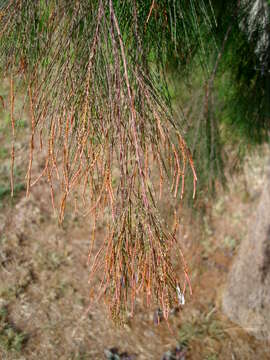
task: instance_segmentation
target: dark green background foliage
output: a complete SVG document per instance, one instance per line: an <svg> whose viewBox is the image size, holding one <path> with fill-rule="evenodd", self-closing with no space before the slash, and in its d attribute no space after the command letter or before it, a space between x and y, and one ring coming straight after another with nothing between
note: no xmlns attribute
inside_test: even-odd
<svg viewBox="0 0 270 360"><path fill-rule="evenodd" d="M236 13L233 9L233 5L225 1L219 16L220 31L219 38L224 32L225 27L231 25L232 29L222 59L220 68L221 80L218 84L219 86L220 95L224 99L223 103L224 119L225 123L232 126L232 135L247 136L249 142L253 143L260 142L266 139L270 113L269 110L269 59L267 54L269 53L269 45L264 50L264 54L260 54L265 61L261 63L258 57L255 53L257 44L259 40L260 31L267 31L267 29L259 29L250 37L247 32L248 24L247 26L245 8L241 14L241 9ZM242 22L242 27L239 26Z"/></svg>
<svg viewBox="0 0 270 360"><path fill-rule="evenodd" d="M241 2L237 5L235 1L212 1L215 17L215 26L211 27L211 32L201 32L202 42L207 50L203 52L198 46L192 60L187 69L184 81L187 85L183 92L188 92L191 98L195 96L201 105L188 119L186 126L186 138L193 151L193 154L200 180L198 186L199 193L203 194L206 187L214 192L217 183L225 184L224 167L225 163L232 171L237 163L237 169L241 164L241 160L249 147L269 140L270 98L270 63L269 59L270 49L270 43L258 54L256 50L261 37L264 32L269 33L269 21L266 29L261 26L262 18L257 18L256 28L251 35L248 29L248 19L253 1L248 2L246 7L240 6ZM213 88L208 100L205 96L205 86L213 76ZM198 56L204 59L204 64L208 65L203 73L198 66ZM178 71L181 75L177 77L177 84L183 80L183 72L179 66ZM218 63L215 74L212 73ZM173 60L173 68L177 62ZM203 90L198 93L199 86ZM204 111L207 102L207 112ZM188 104L190 99L183 103ZM197 105L191 101L192 106ZM176 65L181 65L179 60ZM180 96L180 101L184 99Z"/></svg>

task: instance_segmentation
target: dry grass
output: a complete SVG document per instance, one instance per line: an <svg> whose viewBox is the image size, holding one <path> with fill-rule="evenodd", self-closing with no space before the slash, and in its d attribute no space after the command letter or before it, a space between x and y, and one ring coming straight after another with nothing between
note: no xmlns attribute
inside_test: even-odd
<svg viewBox="0 0 270 360"><path fill-rule="evenodd" d="M255 178L262 178L257 169L262 168L259 158L252 164L257 164L256 168L248 168L247 187L243 178L237 178L229 193L221 193L213 207L208 207L203 227L196 226L187 219L181 222L182 246L192 270L193 297L186 297L186 304L180 312L169 313L170 330L164 320L156 327L152 316L155 309L144 310L140 296L134 310L134 317L129 314L123 328L116 328L106 315L106 307L103 301L89 305L89 295L87 254L89 246L89 234L93 228L94 222L90 219L86 220L73 212L71 203L67 211L62 227L58 227L58 219L51 209L50 200L50 190L42 180L33 190L30 198L25 198L25 191L20 191L12 202L8 196L3 197L0 212L0 300L4 314L1 318L1 332L0 357L6 360L25 359L105 359L104 350L114 347L119 347L119 353L137 354L137 360L160 359L165 352L171 352L178 343L186 348L186 359L198 360L205 359L268 359L268 344L257 341L225 319L220 310L220 298L226 279L228 269L238 245L245 233L245 227L251 216L258 197ZM17 133L15 168L24 167L28 159L26 155L24 130ZM97 253L105 235L104 222L96 225L96 241L93 245L93 255ZM0 133L2 145L8 150L4 162L9 163L11 144L6 142L6 138ZM36 157L33 162L33 175L37 174L45 159ZM97 287L102 278L102 272L97 272L92 284ZM181 265L174 264L176 270L181 271ZM235 239L233 247L227 237ZM3 183L8 186L9 180L6 176ZM21 172L19 180L24 180ZM245 195L248 188L249 196Z"/></svg>

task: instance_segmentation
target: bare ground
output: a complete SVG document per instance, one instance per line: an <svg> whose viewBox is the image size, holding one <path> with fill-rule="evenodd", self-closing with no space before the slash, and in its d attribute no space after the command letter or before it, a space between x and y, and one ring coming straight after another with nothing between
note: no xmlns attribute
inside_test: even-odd
<svg viewBox="0 0 270 360"><path fill-rule="evenodd" d="M101 302L89 305L89 294L87 258L91 228L91 220L74 214L72 208L68 209L62 228L58 226L57 219L52 210L48 185L43 180L34 187L30 197L26 199L23 187L27 156L25 156L27 145L25 140L26 122L18 132L16 143L17 156L16 169L16 191L14 200L9 197L10 137L5 119L6 113L2 111L1 116L2 126L0 130L0 302L0 358L9 360L18 359L105 359L104 350L112 347L116 347L131 354L137 355L136 359L161 360L164 353L180 344L187 351L182 359L270 359L269 343L257 341L226 318L221 311L221 302L222 290L227 279L228 271L241 240L246 234L247 225L253 216L260 191L264 158L260 156L253 156L251 165L247 164L245 174L234 178L227 192L220 191L215 202L209 201L208 209L200 222L189 215L183 219L179 240L189 265L193 288L193 296L186 299L187 303L180 311L176 311L170 316L169 326L164 320L157 326L153 321L154 309L146 309L139 303L133 318L129 318L126 325L122 328L115 326L109 318L105 305ZM35 160L33 169L34 175L39 173L42 161L41 157ZM104 230L101 223L98 232L98 240L102 240ZM7 96L6 90L3 90L3 97Z"/></svg>

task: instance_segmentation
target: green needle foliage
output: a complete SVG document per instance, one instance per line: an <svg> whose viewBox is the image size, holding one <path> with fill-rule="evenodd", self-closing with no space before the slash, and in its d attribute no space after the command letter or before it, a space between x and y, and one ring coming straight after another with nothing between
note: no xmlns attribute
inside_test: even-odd
<svg viewBox="0 0 270 360"><path fill-rule="evenodd" d="M190 146L197 173L199 177L197 192L198 201L196 206L202 205L206 189L214 195L217 184L226 185L224 165L232 170L241 168L241 162L247 149L268 140L269 136L270 102L270 40L269 36L270 10L265 1L212 1L215 23L210 34L206 32L202 40L207 50L208 73L201 71L198 65L198 55L196 51L193 61L187 68L185 81L187 85L181 91L189 94L190 98L183 102L182 107L185 111L186 119L182 122L185 139ZM179 83L183 74L179 61L175 60L173 65L179 65L179 74L175 82ZM187 178L186 196L190 192L189 179Z"/></svg>

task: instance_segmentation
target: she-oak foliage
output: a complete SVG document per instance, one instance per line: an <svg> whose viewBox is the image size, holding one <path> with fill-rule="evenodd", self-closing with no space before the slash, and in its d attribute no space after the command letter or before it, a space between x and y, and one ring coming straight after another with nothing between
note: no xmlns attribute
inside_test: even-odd
<svg viewBox="0 0 270 360"><path fill-rule="evenodd" d="M102 274L98 293L106 298L113 318L118 319L129 307L133 310L136 297L141 293L145 296L148 305L154 297L167 319L171 307L183 300L182 295L189 284L187 268L177 242L179 204L183 195L185 175L188 170L193 180L193 197L195 193L197 179L191 154L182 135L180 125L171 112L170 96L166 79L168 65L175 59L181 70L188 68L196 54L205 70L214 50L216 55L224 42L225 30L220 31L222 40L214 42L213 28L219 29L215 14L221 6L217 0L216 8L209 0L188 1L118 0L14 0L0 2L0 72L10 78L10 116L14 135L16 124L13 111L15 87L21 81L26 88L31 118L31 132L29 142L29 165L27 175L27 194L40 177L46 177L51 189L52 204L59 210L59 221L63 220L66 202L74 189L81 190L81 196L75 206L92 219L93 225L90 249L91 277L97 272ZM95 224L100 219L107 222L107 235L95 256L91 256L95 238ZM32 178L32 165L34 150L38 147L47 154L43 170L38 178ZM163 193L171 198L171 210L175 220L173 224L166 224L160 215L160 206ZM182 264L182 274L175 273L171 256L172 249ZM62 194L60 203L56 204L54 196L56 183ZM15 155L13 145L12 156L12 169ZM160 182L157 187L157 174ZM213 154L210 145L209 154Z"/></svg>

